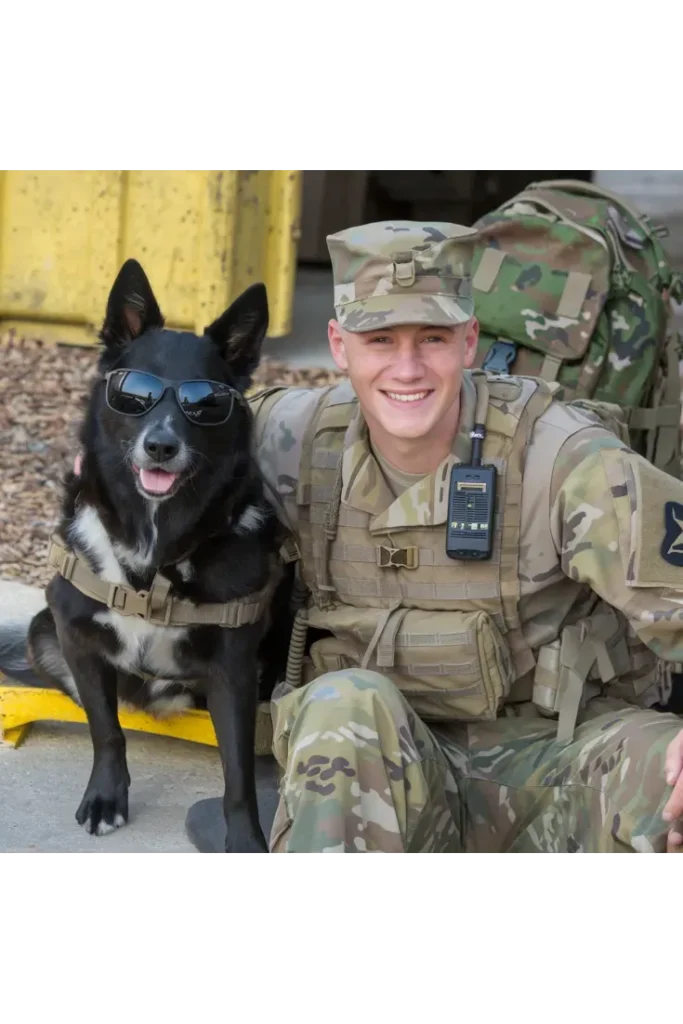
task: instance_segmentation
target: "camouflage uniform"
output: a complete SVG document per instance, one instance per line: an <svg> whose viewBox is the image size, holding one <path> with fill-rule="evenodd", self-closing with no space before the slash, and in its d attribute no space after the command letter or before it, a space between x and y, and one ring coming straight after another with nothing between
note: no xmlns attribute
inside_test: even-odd
<svg viewBox="0 0 683 1024"><path fill-rule="evenodd" d="M463 715L445 713L426 725L423 703L404 685L399 658L385 673L371 670L383 662L344 664L347 636L340 626L342 670L321 675L301 687L282 686L274 700L275 753L283 772L280 802L270 842L274 851L663 851L669 827L660 816L670 791L664 780L664 755L682 725L676 717L646 709L666 695L652 652L670 663L683 661L683 485L651 467L589 413L550 401L531 429L523 468L516 568L519 656L532 651L535 669L516 662L515 681L492 712L477 720L463 700ZM454 324L470 317L468 229L396 222L355 229L330 238L338 320L351 331L404 323ZM434 474L396 498L382 476L358 410L345 438L340 492L347 533L355 521L403 532L443 524ZM288 389L255 397L256 453L284 520L300 538L304 535L302 496L301 468L305 437L321 394L309 389ZM618 620L632 661L617 673L611 665L585 684L577 729L560 741L556 721L540 713L544 660L560 653L562 635L606 614ZM348 601L370 616L386 603L359 595L371 593L360 554L356 572L344 575L343 558L361 547L342 543L347 553L331 563L340 601L317 613L317 626L328 620L335 635ZM460 426L452 448L454 461L468 461L475 400L472 374L464 374ZM403 567L392 578L403 603L438 611L439 603L413 597L431 592ZM434 558L434 578L446 572L452 593L463 575L462 563L438 569ZM466 588L462 608L485 606L475 586ZM572 656L579 662L590 640L590 632L578 632ZM492 415L501 423L515 406L499 400ZM534 384L510 382L512 397ZM340 402L354 403L342 384ZM459 678L442 682L458 690Z"/></svg>

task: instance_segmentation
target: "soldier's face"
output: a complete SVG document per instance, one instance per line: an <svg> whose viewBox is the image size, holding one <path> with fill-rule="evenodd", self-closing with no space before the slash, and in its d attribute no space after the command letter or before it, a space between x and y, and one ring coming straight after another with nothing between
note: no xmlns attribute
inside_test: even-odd
<svg viewBox="0 0 683 1024"><path fill-rule="evenodd" d="M378 429L395 438L412 439L428 439L448 433L452 439L457 429L463 369L472 366L477 346L478 323L474 317L469 323L450 327L433 327L422 325L405 325L360 333L347 332L334 320L329 323L328 337L335 362L348 376L357 394L370 429Z"/></svg>

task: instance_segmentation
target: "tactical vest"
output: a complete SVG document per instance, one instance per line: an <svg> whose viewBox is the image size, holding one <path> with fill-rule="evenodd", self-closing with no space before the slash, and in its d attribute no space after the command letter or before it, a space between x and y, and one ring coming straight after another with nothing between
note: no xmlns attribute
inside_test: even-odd
<svg viewBox="0 0 683 1024"><path fill-rule="evenodd" d="M482 462L498 469L492 558L487 561L455 561L445 553L450 470L458 460L452 453L434 473L405 492L391 507L376 514L372 504L372 467L357 464L357 447L366 428L354 394L346 384L323 389L303 440L297 495L301 577L311 595L307 607L299 613L292 640L288 678L292 686L329 671L357 667L372 668L390 677L422 718L433 721L476 721L497 718L507 703L533 700L540 713L560 716L560 737L569 739L589 676L605 681L637 670L641 690L651 682L654 658L628 629L624 618L596 598L590 618L566 628L561 638L532 653L519 626L519 555L524 463L534 424L552 402L556 387L535 378L493 377L474 370L479 399L484 395L486 433ZM307 627L332 633L312 643L304 681L299 676ZM363 472L367 472L367 494L362 509L345 500ZM366 457L379 473L368 447ZM586 426L577 421L575 432Z"/></svg>

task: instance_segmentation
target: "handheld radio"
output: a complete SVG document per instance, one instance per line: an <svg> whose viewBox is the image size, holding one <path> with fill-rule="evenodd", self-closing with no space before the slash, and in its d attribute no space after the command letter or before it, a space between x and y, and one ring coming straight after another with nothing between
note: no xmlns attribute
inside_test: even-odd
<svg viewBox="0 0 683 1024"><path fill-rule="evenodd" d="M449 558L461 560L486 560L491 558L493 542L493 526L496 491L496 466L481 466L481 452L486 433L484 423L475 423L471 435L473 443L470 464L454 465L451 472L448 505L448 516L446 542L446 553Z"/></svg>

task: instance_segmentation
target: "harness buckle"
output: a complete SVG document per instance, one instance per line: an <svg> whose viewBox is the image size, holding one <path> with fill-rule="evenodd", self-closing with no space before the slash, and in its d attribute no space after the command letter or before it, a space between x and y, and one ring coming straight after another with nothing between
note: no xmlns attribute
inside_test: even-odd
<svg viewBox="0 0 683 1024"><path fill-rule="evenodd" d="M124 612L126 607L127 597L127 589L118 584L113 583L109 585L106 601L106 604L109 609Z"/></svg>
<svg viewBox="0 0 683 1024"><path fill-rule="evenodd" d="M59 568L59 572L66 580L71 581L72 577L74 573L77 561L76 555L72 552L65 552L61 561Z"/></svg>
<svg viewBox="0 0 683 1024"><path fill-rule="evenodd" d="M167 626L169 625L172 612L173 599L167 596L160 608L155 609L151 600L151 593L146 593L147 603L146 612L142 615L150 624Z"/></svg>

